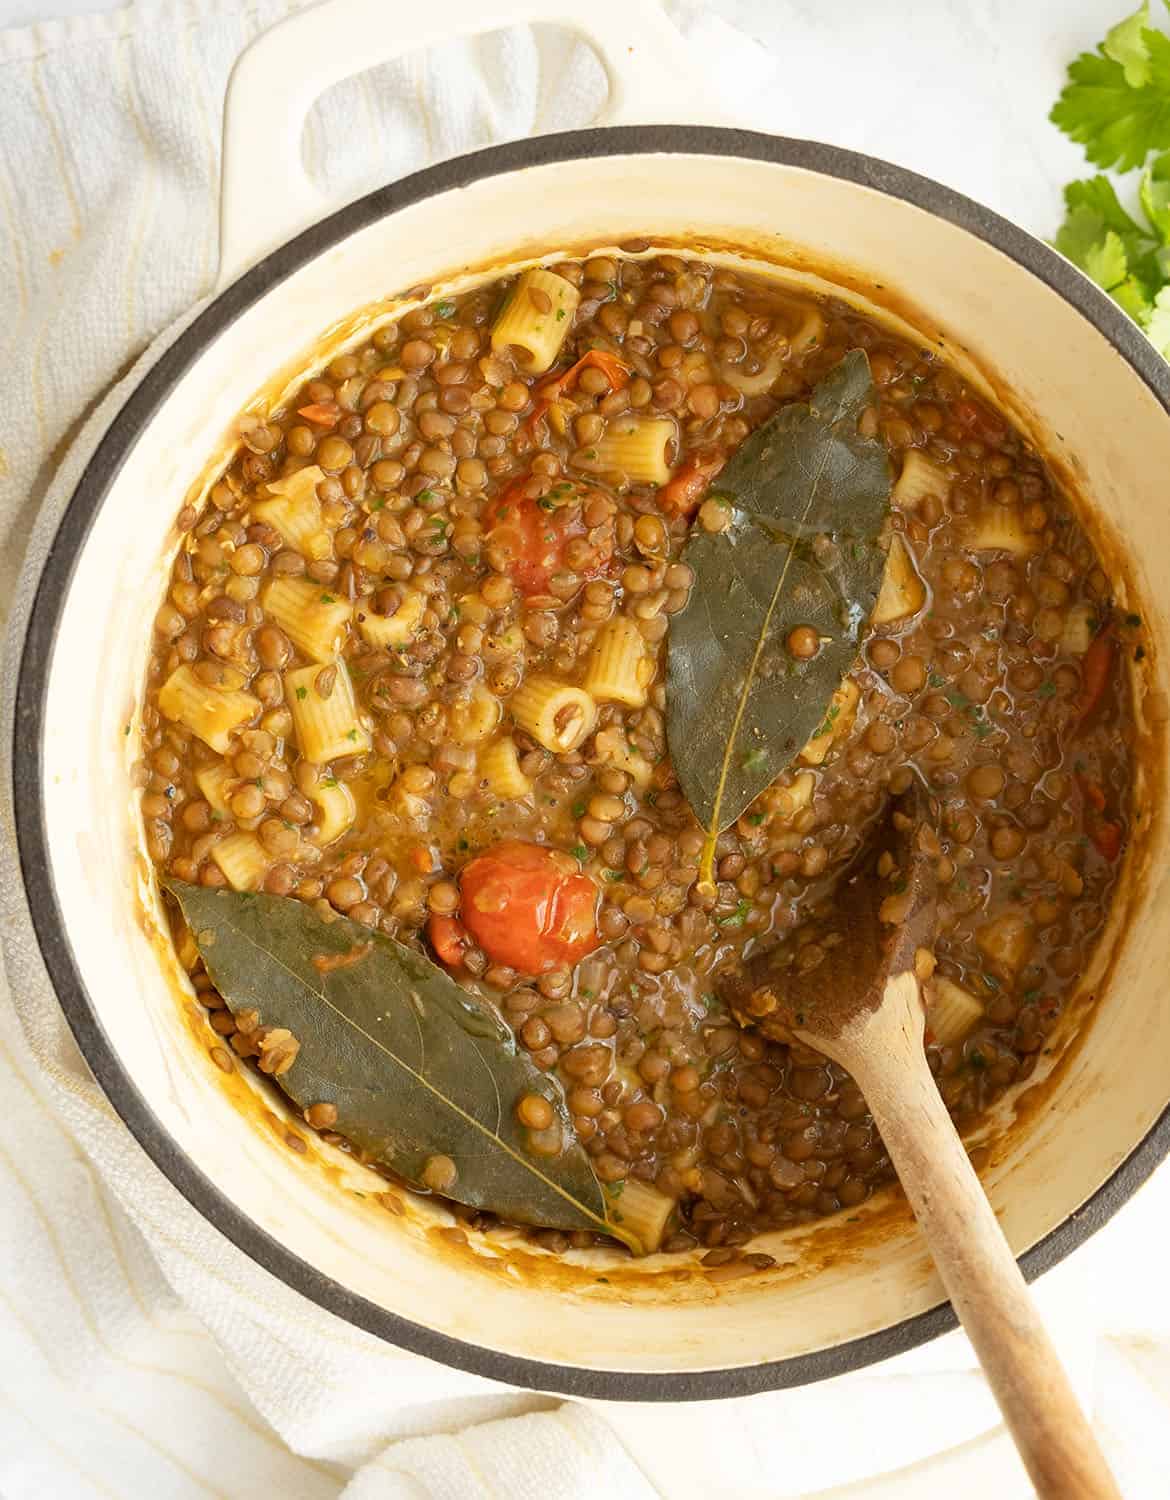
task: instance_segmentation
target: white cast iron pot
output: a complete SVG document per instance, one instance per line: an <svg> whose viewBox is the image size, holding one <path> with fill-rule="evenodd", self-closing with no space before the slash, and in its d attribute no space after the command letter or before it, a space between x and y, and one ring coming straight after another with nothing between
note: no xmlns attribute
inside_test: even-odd
<svg viewBox="0 0 1170 1500"><path fill-rule="evenodd" d="M476 18L471 0L443 0L441 29L376 0L338 0L286 22L259 42L237 67L226 116L223 291L149 372L115 420L81 480L42 579L22 664L15 759L21 859L42 946L62 1004L95 1074L140 1142L188 1199L249 1255L319 1304L391 1341L472 1371L548 1390L648 1400L729 1395L809 1381L897 1352L954 1325L920 1239L900 1200L888 1193L855 1214L762 1242L781 1262L773 1272L716 1288L678 1256L635 1265L600 1251L559 1261L530 1250L462 1249L436 1236L433 1213L412 1203L399 1218L351 1191L361 1173L337 1154L296 1155L284 1144L273 1098L211 1064L208 1032L157 929L130 778L133 737L123 733L138 701L151 626L177 540L172 522L241 408L328 341L332 349L369 331L356 309L387 317L401 288L464 286L521 260L639 238L704 246L706 256L757 264L808 286L836 280L859 305L902 318L978 377L989 371L1001 398L1071 483L1146 623L1149 651L1136 687L1146 708L1165 702L1170 556L1166 530L1170 384L1166 368L1117 307L1050 249L985 210L928 180L843 150L727 129L665 126L589 130L492 149L416 174L288 237L324 212L299 165L300 123L326 85L421 44L523 20L555 21L585 34L601 54L611 83L611 119L667 118L697 97L681 42L649 0L590 0L587 21L534 0L514 0ZM1129 856L1117 918L1082 989L1100 1000L1078 1043L1057 1049L988 1125L985 1181L1009 1238L1032 1275L1066 1254L1126 1199L1170 1145L1170 995L1163 731L1156 722L1143 731L1143 816Z"/></svg>

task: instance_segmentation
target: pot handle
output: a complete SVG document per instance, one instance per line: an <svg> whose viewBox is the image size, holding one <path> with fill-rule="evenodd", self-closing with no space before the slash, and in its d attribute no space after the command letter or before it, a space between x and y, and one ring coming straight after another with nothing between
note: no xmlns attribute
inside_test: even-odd
<svg viewBox="0 0 1170 1500"><path fill-rule="evenodd" d="M718 111L685 43L656 0L590 0L589 6L572 8L565 0L502 0L485 6L482 0L442 0L438 5L405 6L380 0L328 0L272 26L246 49L231 72L225 101L221 190L220 262L216 290L228 284L262 256L335 208L310 180L302 163L303 124L314 102L330 85L416 50L522 23L559 25L592 44L606 72L610 97L595 124L608 125L717 118Z"/></svg>

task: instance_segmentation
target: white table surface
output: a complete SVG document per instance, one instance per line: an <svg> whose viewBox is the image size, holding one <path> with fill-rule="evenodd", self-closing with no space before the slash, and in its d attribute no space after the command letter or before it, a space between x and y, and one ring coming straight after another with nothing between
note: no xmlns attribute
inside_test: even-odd
<svg viewBox="0 0 1170 1500"><path fill-rule="evenodd" d="M771 50L780 62L768 113L773 129L868 151L940 179L1047 238L1060 220L1060 184L1089 170L1078 147L1065 140L1045 119L1072 55L1092 47L1137 0L788 0L717 0L709 7ZM1170 1168L1165 1168L1115 1221L1038 1285L1039 1302L1051 1314L1089 1304L1114 1327L1156 1336L1150 1324L1166 1317L1164 1297L1149 1300L1162 1272L1148 1253L1170 1215ZM120 8L100 0L0 0L0 29L65 15ZM1165 1408L1155 1401L1150 1415L1153 1426L1164 1420Z"/></svg>

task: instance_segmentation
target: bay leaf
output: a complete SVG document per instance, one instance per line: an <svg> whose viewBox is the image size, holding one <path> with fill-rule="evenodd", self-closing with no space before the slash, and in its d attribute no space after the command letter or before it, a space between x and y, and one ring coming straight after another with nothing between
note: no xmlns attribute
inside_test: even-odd
<svg viewBox="0 0 1170 1500"><path fill-rule="evenodd" d="M834 693L856 659L861 634L876 601L886 560L879 538L889 507L892 478L884 445L859 433L858 420L873 396L867 355L859 350L850 352L813 390L807 402L787 404L744 442L720 473L709 495L729 505L730 525L719 534L696 529L682 556L695 578L686 607L671 617L668 643L667 728L672 761L683 791L708 834L699 878L711 881L715 840L790 763L824 720ZM810 625L823 637L819 653L800 661L787 651L787 635L798 625Z"/></svg>
<svg viewBox="0 0 1170 1500"><path fill-rule="evenodd" d="M285 1027L300 1045L292 1065L275 1080L300 1109L327 1102L337 1107L336 1131L410 1182L422 1187L428 1160L448 1156L457 1174L444 1196L522 1224L610 1233L640 1253L641 1244L607 1216L607 1199L574 1132L558 1082L536 1068L502 1020L420 953L342 917L327 922L304 902L279 896L219 890L169 880L209 975L233 1014L254 1010L265 1027ZM528 1130L516 1119L515 1104L527 1093L539 1093L551 1103L561 1130L562 1149L551 1157L531 1150Z"/></svg>

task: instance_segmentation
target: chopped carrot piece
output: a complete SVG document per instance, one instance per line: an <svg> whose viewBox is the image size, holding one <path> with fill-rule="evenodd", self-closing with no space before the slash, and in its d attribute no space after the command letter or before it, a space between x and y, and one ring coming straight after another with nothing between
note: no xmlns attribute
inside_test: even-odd
<svg viewBox="0 0 1170 1500"><path fill-rule="evenodd" d="M316 425L331 428L335 426L340 419L340 408L333 403L313 403L297 409L297 415Z"/></svg>

